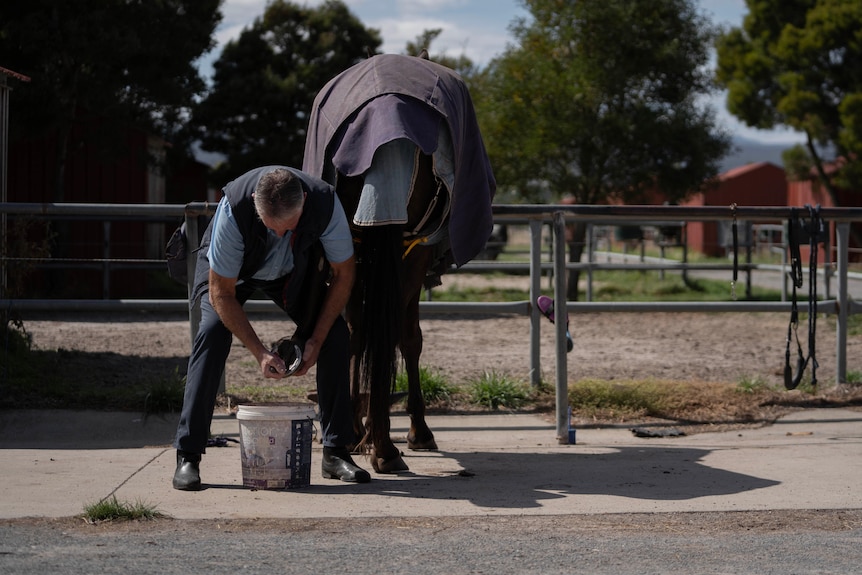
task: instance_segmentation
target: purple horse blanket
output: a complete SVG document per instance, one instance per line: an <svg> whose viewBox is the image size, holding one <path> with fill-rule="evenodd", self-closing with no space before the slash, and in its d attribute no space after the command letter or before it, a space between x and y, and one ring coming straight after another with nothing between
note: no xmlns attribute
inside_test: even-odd
<svg viewBox="0 0 862 575"><path fill-rule="evenodd" d="M303 166L303 171L335 184L336 173L354 176L363 174L369 168L377 147L399 138L408 138L427 155L437 151L440 122L445 122L452 139L452 160L454 167L449 226L449 236L453 260L459 267L472 259L482 250L491 232L493 224L491 205L497 188L478 125L470 95L461 77L451 69L419 57L385 54L372 57L346 70L328 82L316 97L310 114Z"/></svg>

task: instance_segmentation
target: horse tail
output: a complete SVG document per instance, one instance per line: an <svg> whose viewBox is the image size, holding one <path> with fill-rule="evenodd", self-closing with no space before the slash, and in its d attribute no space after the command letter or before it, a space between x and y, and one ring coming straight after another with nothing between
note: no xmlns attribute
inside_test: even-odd
<svg viewBox="0 0 862 575"><path fill-rule="evenodd" d="M396 367L396 347L400 340L402 320L402 225L383 225L363 228L360 240L356 247L358 266L355 289L361 295L358 342L359 366L361 388L369 394L368 416L371 426L360 445L367 445L372 440L389 437L389 396L395 385Z"/></svg>

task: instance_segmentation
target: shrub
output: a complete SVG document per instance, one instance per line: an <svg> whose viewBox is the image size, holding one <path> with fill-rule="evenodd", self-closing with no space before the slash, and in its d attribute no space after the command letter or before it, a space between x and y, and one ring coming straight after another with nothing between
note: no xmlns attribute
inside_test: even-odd
<svg viewBox="0 0 862 575"><path fill-rule="evenodd" d="M424 400L428 403L443 401L448 400L454 392L454 388L450 385L444 376L437 371L433 371L425 366L419 366L420 387ZM400 371L396 376L396 381L395 390L404 392L408 391L409 382L406 372Z"/></svg>
<svg viewBox="0 0 862 575"><path fill-rule="evenodd" d="M147 392L144 402L144 412L148 414L155 413L170 413L178 411L182 408L186 380L185 376L179 375L179 370L177 367L172 377L167 377L161 378L151 384Z"/></svg>
<svg viewBox="0 0 862 575"><path fill-rule="evenodd" d="M524 405L530 398L530 388L522 382L513 380L504 375L493 372L484 372L483 377L471 383L470 392L471 402L480 405L488 407L495 410L501 407L516 409Z"/></svg>

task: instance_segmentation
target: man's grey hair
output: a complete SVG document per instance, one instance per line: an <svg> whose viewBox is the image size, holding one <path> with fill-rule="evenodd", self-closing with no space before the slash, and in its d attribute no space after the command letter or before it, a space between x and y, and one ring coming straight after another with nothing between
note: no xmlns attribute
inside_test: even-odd
<svg viewBox="0 0 862 575"><path fill-rule="evenodd" d="M255 189L254 198L255 207L258 214L274 219L278 219L290 215L303 205L304 191L299 178L290 171L283 168L278 168L262 176Z"/></svg>

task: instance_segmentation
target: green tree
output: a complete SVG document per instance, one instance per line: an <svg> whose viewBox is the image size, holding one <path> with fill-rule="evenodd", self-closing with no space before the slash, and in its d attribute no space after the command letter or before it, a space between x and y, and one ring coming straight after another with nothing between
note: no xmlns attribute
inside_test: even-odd
<svg viewBox="0 0 862 575"><path fill-rule="evenodd" d="M99 134L89 133L84 137L101 138L107 150L112 147L111 132L104 126L135 125L170 139L182 122L188 105L206 87L195 66L196 60L214 46L213 33L221 19L220 0L159 0L147 1L107 0L0 2L0 65L31 77L32 82L19 84L12 94L10 128L10 140L50 134L56 136L58 143L51 163L53 196L57 202L64 200L63 185L67 151L78 143L69 140L74 123L95 116L102 122Z"/></svg>
<svg viewBox="0 0 862 575"><path fill-rule="evenodd" d="M741 28L732 28L720 36L717 43L718 61L716 76L718 83L728 90L727 106L730 112L750 127L766 129L784 125L806 134L806 145L785 153L785 163L794 175L806 177L812 167L816 169L823 184L835 201L835 185L852 189L862 186L862 35L862 3L856 0L747 0L748 12ZM825 164L839 158L842 162L831 176L826 173Z"/></svg>
<svg viewBox="0 0 862 575"><path fill-rule="evenodd" d="M261 16L235 40L228 43L214 66L213 87L207 96L194 111L192 123L198 132L203 150L225 154L226 160L213 172L214 181L222 184L254 167L271 164L301 165L309 113L315 96L328 80L352 65L376 53L381 43L378 30L366 29L341 1L329 0L314 9L279 0L273 0Z"/></svg>
<svg viewBox="0 0 862 575"><path fill-rule="evenodd" d="M610 201L642 201L647 193L658 189L667 200L676 201L718 172L718 163L729 149L729 137L717 130L712 110L698 105L698 98L710 90L711 79L706 67L714 32L707 19L695 11L692 0L613 0L570 2L561 0L522 0L533 19L519 19L511 26L517 42L491 63L474 82L480 123L498 183L499 197L547 203L568 195L575 204L592 204ZM580 261L585 233L584 225L575 225L568 252L572 261ZM569 299L577 299L577 271L569 274Z"/></svg>

